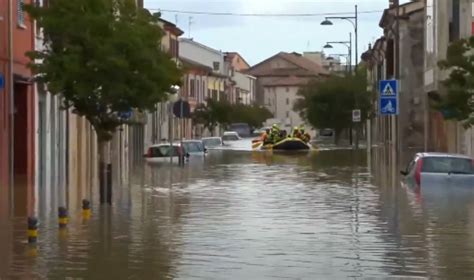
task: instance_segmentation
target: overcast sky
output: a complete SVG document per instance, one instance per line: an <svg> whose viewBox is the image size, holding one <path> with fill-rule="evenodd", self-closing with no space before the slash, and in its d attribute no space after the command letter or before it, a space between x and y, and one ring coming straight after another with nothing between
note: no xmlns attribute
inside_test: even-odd
<svg viewBox="0 0 474 280"><path fill-rule="evenodd" d="M163 18L177 24L185 32L184 37L191 37L195 40L218 50L239 52L251 65L255 64L281 51L293 52L320 51L327 41L349 41L349 33L353 31L353 26L348 21L334 20L334 26L320 26L323 16L289 18L285 17L255 17L192 15L174 12L168 12L162 11ZM366 50L369 43L374 42L383 32L378 26L383 10L388 7L389 0L145 0L145 8L152 9L209 12L256 13L306 13L317 14L346 12L353 12L356 4L359 8L359 55ZM328 54L340 54L347 53L347 47L335 44L333 49L324 51ZM192 16L191 28L189 28L189 16Z"/></svg>

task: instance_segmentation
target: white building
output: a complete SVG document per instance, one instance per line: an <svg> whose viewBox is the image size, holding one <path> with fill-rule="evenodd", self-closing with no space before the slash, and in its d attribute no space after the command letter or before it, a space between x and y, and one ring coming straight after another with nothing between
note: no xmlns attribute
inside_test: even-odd
<svg viewBox="0 0 474 280"><path fill-rule="evenodd" d="M309 78L293 77L286 77L281 79L277 79L273 82L269 83L264 86L264 95L265 105L272 113L274 117L274 121L276 121L288 131L291 131L291 127L298 126L305 124L305 122L293 108L296 101L299 98L297 94L300 88L309 82Z"/></svg>
<svg viewBox="0 0 474 280"><path fill-rule="evenodd" d="M271 122L278 122L288 128L299 125L304 124L304 122L301 118L298 113L294 111L293 106L298 98L297 93L299 89L313 79L325 78L328 74L327 70L321 65L297 53L291 53L281 52L273 56L250 68L247 72L251 75L257 77L257 86L256 97L258 104L266 107L273 113L275 119ZM306 129L309 130L309 125Z"/></svg>
<svg viewBox="0 0 474 280"><path fill-rule="evenodd" d="M36 212L53 211L60 205L64 205L66 201L67 173L67 164L68 134L67 112L60 109L61 105L61 100L59 96L54 96L47 91L47 87L42 84L35 83L35 94L37 94L37 100L35 111L36 116L35 119L36 125L35 150L38 151L35 160L36 177L35 180L35 193L36 201L40 202L35 205ZM35 46L36 50L44 49L42 29L36 28L35 37ZM38 4L42 5L43 1L39 0Z"/></svg>

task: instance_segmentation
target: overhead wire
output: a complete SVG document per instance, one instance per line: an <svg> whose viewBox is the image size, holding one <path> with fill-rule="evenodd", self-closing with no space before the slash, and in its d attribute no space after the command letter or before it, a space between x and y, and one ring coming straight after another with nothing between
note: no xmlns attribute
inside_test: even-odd
<svg viewBox="0 0 474 280"><path fill-rule="evenodd" d="M220 16L228 16L251 17L307 17L336 16L353 15L355 12L338 12L316 13L245 13L223 12L212 12L198 11L182 10L168 9L148 8L148 10L153 11L170 13L181 14L199 15ZM369 14L380 13L384 10L368 10L366 11L359 11L358 14Z"/></svg>

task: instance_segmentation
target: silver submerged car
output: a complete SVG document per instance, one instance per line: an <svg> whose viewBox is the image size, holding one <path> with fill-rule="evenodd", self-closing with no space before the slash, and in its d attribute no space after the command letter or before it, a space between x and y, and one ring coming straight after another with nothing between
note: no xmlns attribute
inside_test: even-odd
<svg viewBox="0 0 474 280"><path fill-rule="evenodd" d="M404 177L402 183L411 188L420 188L440 187L444 188L455 187L474 187L474 170L473 159L467 156L463 155L440 153L418 153L408 165L406 170L400 172Z"/></svg>

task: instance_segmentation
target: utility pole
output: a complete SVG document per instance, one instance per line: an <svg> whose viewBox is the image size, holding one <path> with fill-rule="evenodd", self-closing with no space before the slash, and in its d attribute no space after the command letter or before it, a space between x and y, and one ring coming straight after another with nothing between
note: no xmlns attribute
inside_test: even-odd
<svg viewBox="0 0 474 280"><path fill-rule="evenodd" d="M191 16L189 17L188 26L188 35L190 39L192 38L191 35L191 29L193 22L194 24L193 19L193 17Z"/></svg>
<svg viewBox="0 0 474 280"><path fill-rule="evenodd" d="M8 86L10 106L9 114L10 118L10 139L9 143L10 149L9 154L10 168L9 172L10 196L10 200L12 215L14 212L14 186L15 182L14 177L15 173L14 168L14 122L15 115L14 96L14 90L13 67L13 7L13 0L8 0L8 76Z"/></svg>

